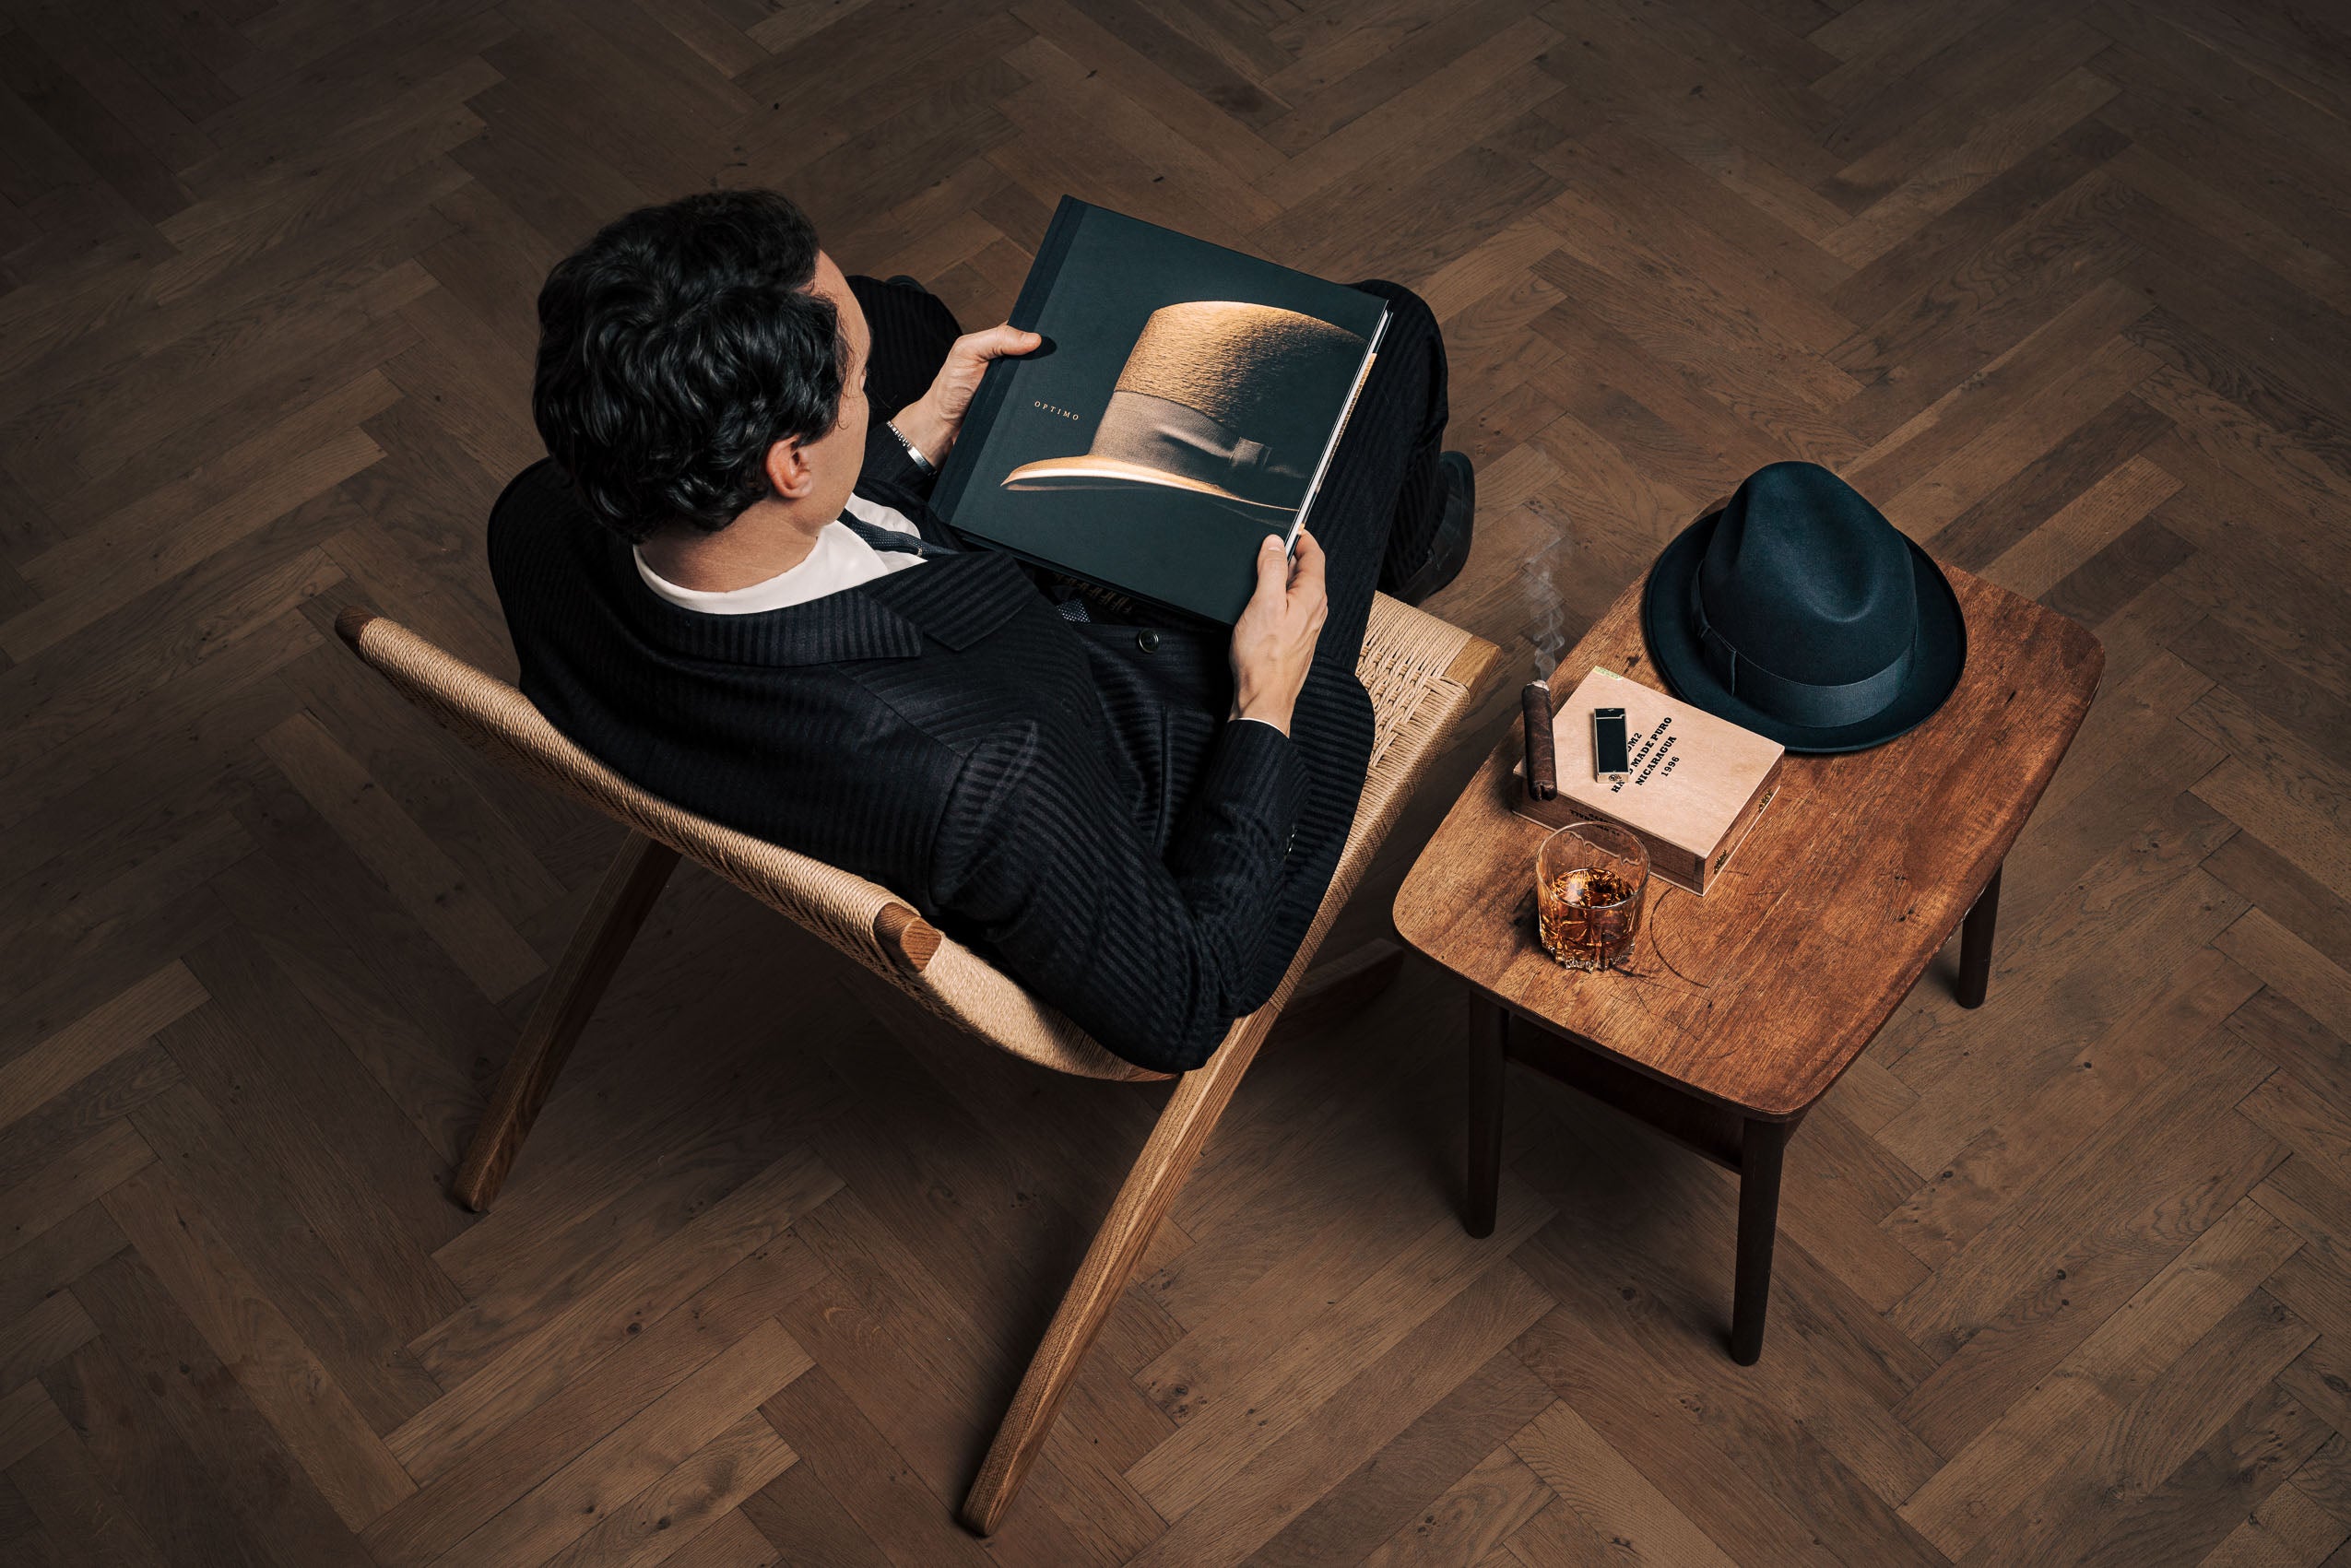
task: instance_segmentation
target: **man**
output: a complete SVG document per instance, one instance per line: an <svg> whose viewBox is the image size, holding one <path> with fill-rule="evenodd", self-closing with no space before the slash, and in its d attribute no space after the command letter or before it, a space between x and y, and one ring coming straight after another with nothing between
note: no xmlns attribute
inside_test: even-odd
<svg viewBox="0 0 2351 1568"><path fill-rule="evenodd" d="M1233 631L1115 619L1068 583L961 540L924 501L989 360L1038 345L1007 324L963 336L943 304L908 281L845 277L792 203L770 192L716 192L628 215L555 268L542 291L534 413L551 456L511 483L490 520L490 562L520 661L520 687L556 726L624 776L672 803L890 886L1128 1059L1162 1071L1188 1071L1280 982L1328 886L1354 812L1372 739L1371 705L1353 672L1376 583L1423 597L1460 568L1472 512L1467 459L1436 451L1446 417L1445 362L1433 319L1409 290L1374 282L1395 313L1364 391L1294 559L1269 539L1254 595Z"/></svg>

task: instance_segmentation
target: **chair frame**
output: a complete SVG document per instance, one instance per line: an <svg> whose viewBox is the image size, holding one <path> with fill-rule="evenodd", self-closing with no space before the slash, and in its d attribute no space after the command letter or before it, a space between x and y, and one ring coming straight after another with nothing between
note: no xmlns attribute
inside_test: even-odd
<svg viewBox="0 0 2351 1568"><path fill-rule="evenodd" d="M1351 888L1333 887L1272 997L1235 1023L1206 1065L1182 1076L1110 1206L1011 1400L959 1513L963 1524L984 1537L997 1529L1039 1454L1082 1362L1268 1035L1300 989L1306 969ZM492 1203L573 1048L681 856L679 850L632 825L526 1019L452 1185L452 1197L475 1213ZM945 944L941 934L911 907L891 900L871 917L871 941L902 974L918 978ZM1464 695L1452 719L1465 715L1500 649L1467 635L1442 672ZM369 644L370 629L383 619L353 605L337 616L337 631L354 651L447 724L438 703L420 697ZM1368 965L1339 963L1329 989L1353 999L1374 991L1400 966L1400 953L1391 948ZM1400 789L1386 819L1367 828L1383 839L1416 776ZM1135 1068L1122 1075L1129 1080L1158 1080L1169 1076ZM471 678L491 678L459 665ZM479 737L452 725L478 746Z"/></svg>

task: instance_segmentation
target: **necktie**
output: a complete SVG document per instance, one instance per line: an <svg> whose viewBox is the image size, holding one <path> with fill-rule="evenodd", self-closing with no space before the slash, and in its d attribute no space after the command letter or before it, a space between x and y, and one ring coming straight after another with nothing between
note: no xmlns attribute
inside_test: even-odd
<svg viewBox="0 0 2351 1568"><path fill-rule="evenodd" d="M875 549L912 553L926 559L961 553L955 547L933 544L917 536L868 523L845 511L838 519L841 524L857 535Z"/></svg>

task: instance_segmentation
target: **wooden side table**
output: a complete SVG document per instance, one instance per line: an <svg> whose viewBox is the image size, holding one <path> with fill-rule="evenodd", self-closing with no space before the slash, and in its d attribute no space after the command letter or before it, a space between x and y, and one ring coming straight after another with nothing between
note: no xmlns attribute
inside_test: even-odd
<svg viewBox="0 0 2351 1568"><path fill-rule="evenodd" d="M1482 1236L1493 1229L1506 1060L1518 1059L1634 1115L1742 1177L1731 1351L1736 1362L1752 1365L1762 1349L1784 1149L1796 1126L1867 1044L1964 920L1960 1002L1980 1005L1988 980L2001 867L2087 713L2104 666L2103 648L2075 621L1945 565L1967 620L1969 659L1958 688L1933 717L1908 735L1864 753L1788 757L1776 797L1705 899L1653 879L1644 926L1622 970L1592 975L1561 968L1539 946L1533 928L1533 857L1549 829L1513 813L1519 726L1502 740L1418 859L1395 902L1396 925L1408 943L1466 982L1472 995L1468 1230ZM1636 581L1563 661L1552 685L1564 693L1597 666L1661 688L1643 647Z"/></svg>

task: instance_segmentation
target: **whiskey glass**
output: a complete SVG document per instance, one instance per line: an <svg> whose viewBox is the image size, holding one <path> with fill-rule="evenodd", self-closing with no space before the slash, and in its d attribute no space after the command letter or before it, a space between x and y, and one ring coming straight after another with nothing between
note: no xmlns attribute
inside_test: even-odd
<svg viewBox="0 0 2351 1568"><path fill-rule="evenodd" d="M1649 856L1639 840L1628 831L1604 821L1581 821L1563 827L1542 841L1536 862L1538 936L1544 949L1565 968L1588 972L1603 971L1621 962L1632 948L1639 926L1649 872Z"/></svg>

